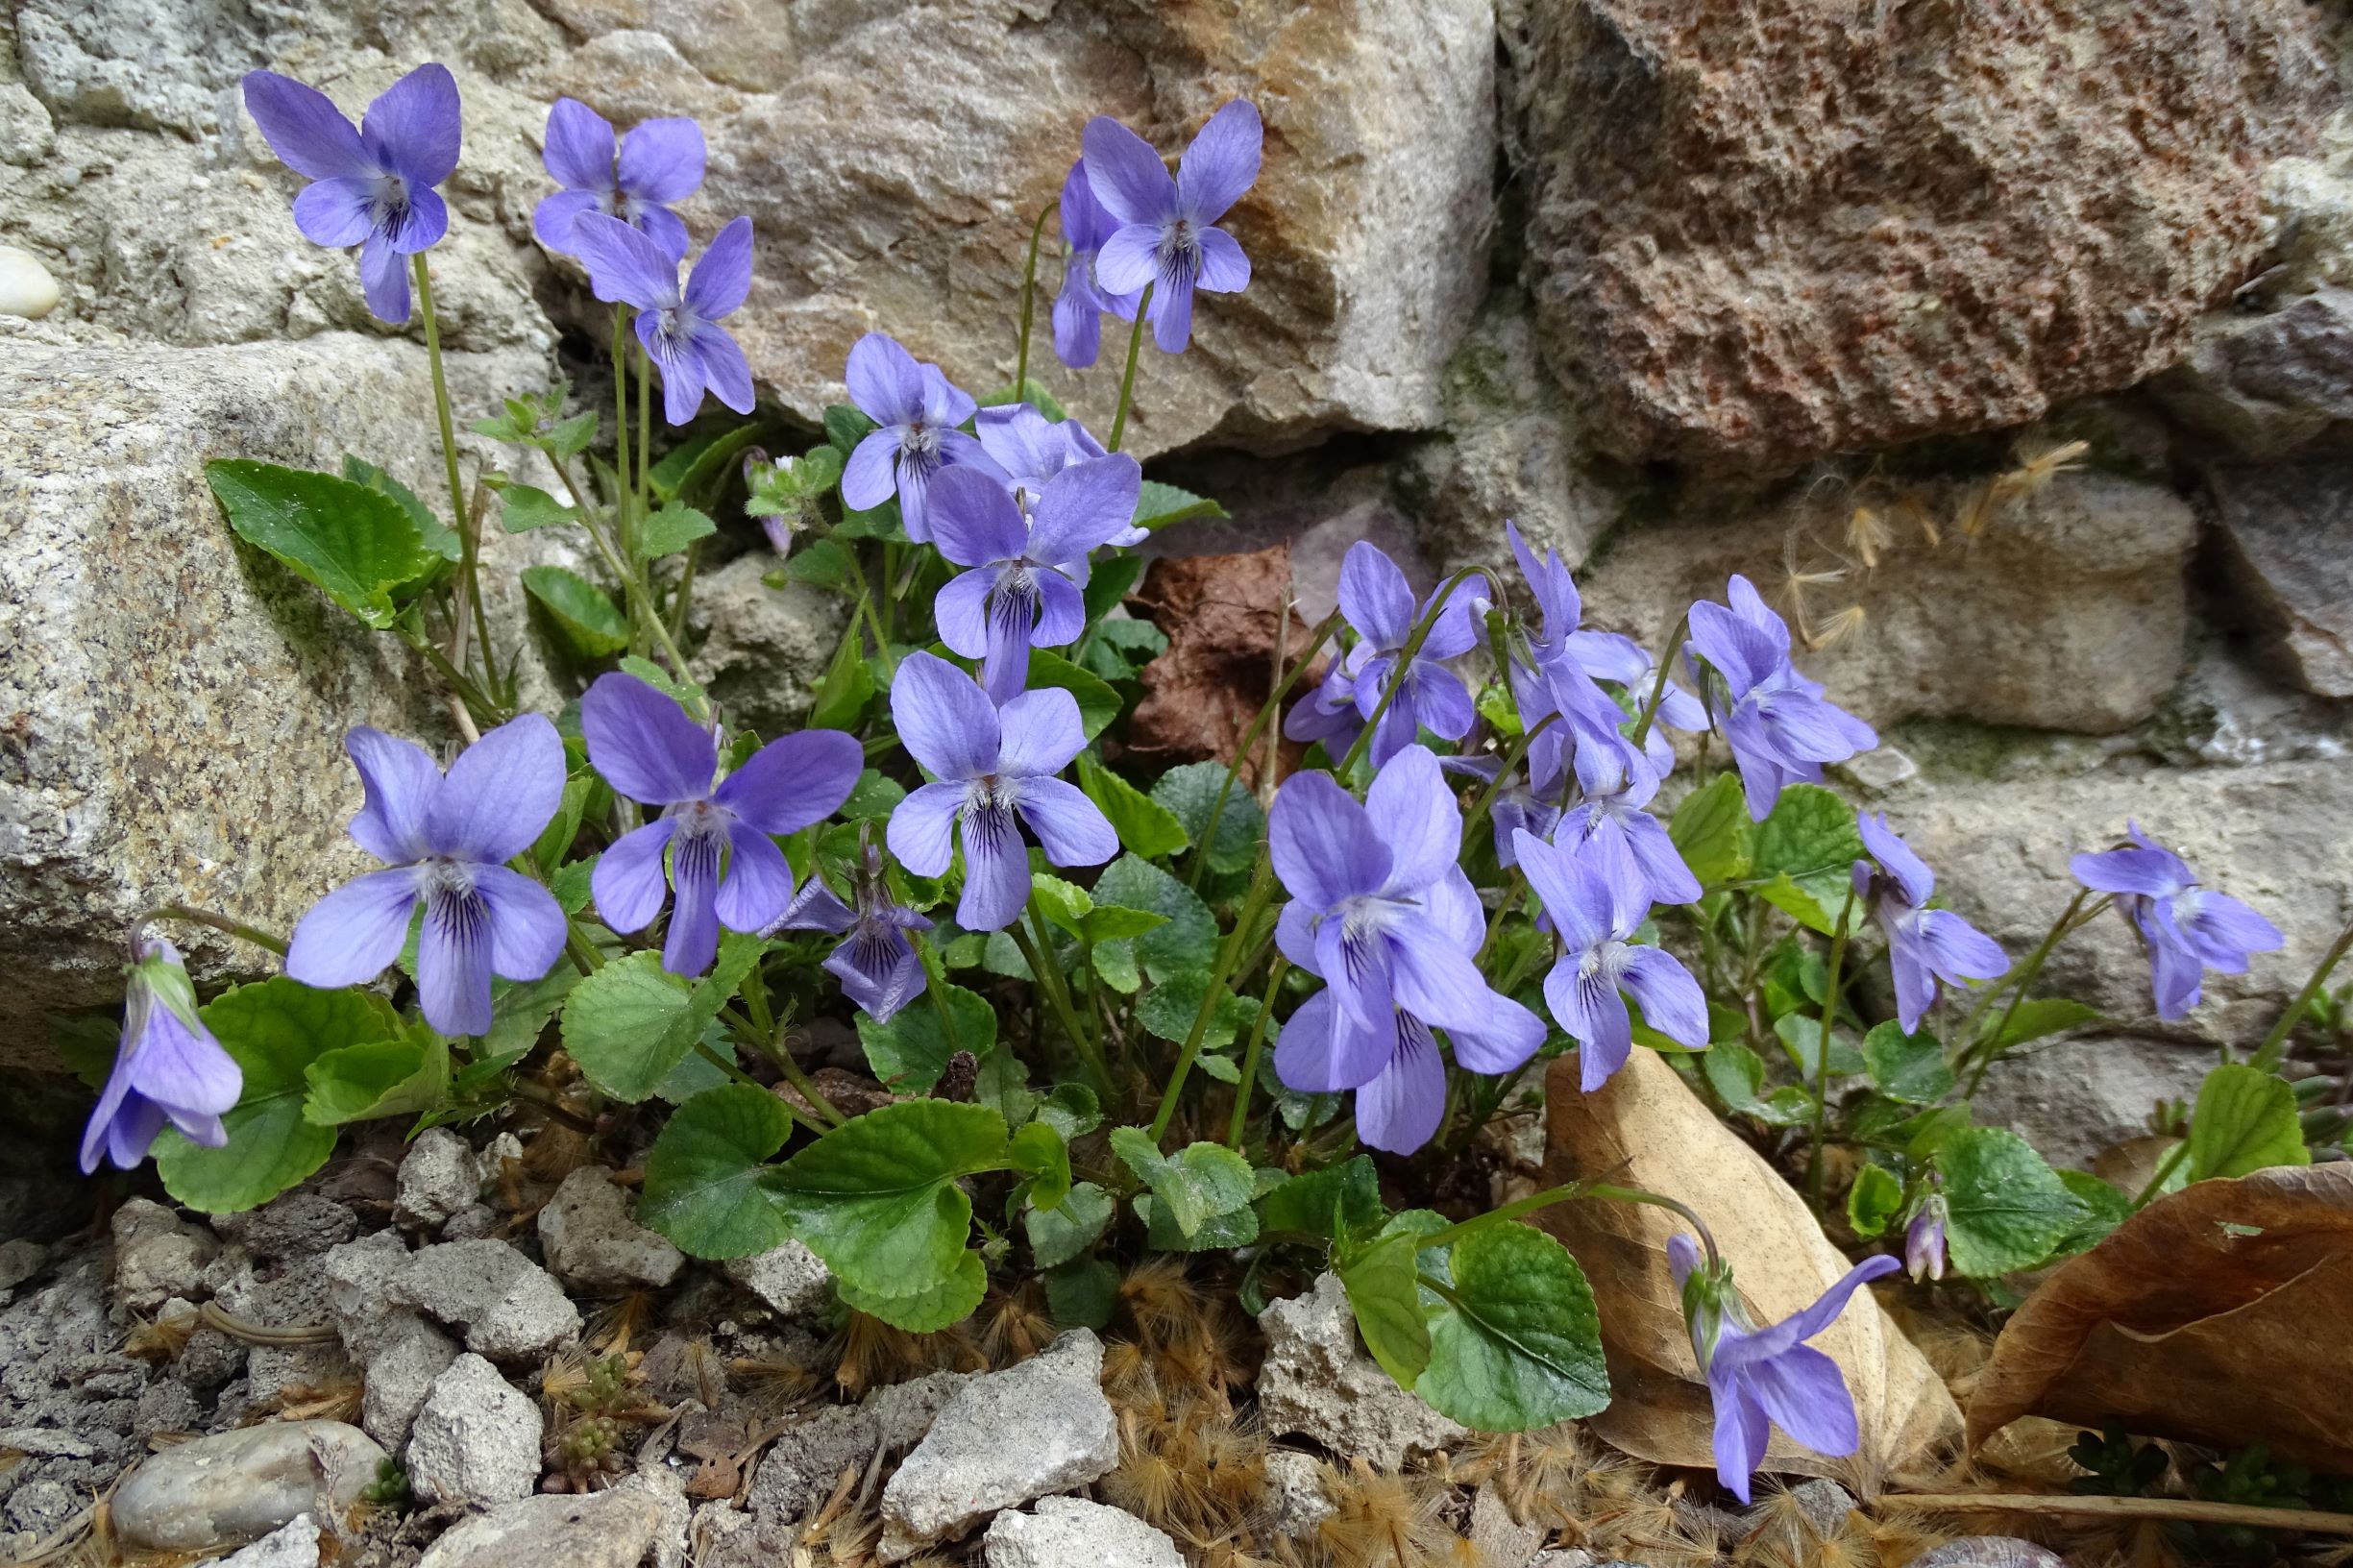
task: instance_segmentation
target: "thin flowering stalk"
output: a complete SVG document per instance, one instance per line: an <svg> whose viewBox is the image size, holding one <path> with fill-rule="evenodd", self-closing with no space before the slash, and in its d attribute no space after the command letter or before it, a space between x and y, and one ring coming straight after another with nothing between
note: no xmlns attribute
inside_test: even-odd
<svg viewBox="0 0 2353 1568"><path fill-rule="evenodd" d="M1336 609L1316 627L1305 650L1273 689L1236 748L1194 849L1187 886L1197 891L1208 861L1208 852L1238 777L1238 768L1269 727L1284 702L1342 622L1340 612Z"/></svg>
<svg viewBox="0 0 2353 1568"><path fill-rule="evenodd" d="M615 511L616 530L624 560L634 559L632 524L629 514L631 500L629 458L626 343L628 306L615 303L610 351L615 392Z"/></svg>
<svg viewBox="0 0 2353 1568"><path fill-rule="evenodd" d="M647 601L648 596L640 579L594 524L594 509L567 464L556 463L556 472L581 519L582 527L622 587L633 617L643 620L644 627L653 634L679 679L686 678L687 663L674 635ZM621 508L615 507L615 521L618 527Z"/></svg>
<svg viewBox="0 0 2353 1568"><path fill-rule="evenodd" d="M1849 942L1855 898L1851 886L1839 917L1826 965L1826 991L1815 1051L1814 1100L1807 1168L1807 1186L1810 1204L1818 1213L1822 1207L1825 1171L1824 1164L1831 1030L1839 1001L1842 971Z"/></svg>
<svg viewBox="0 0 2353 1568"><path fill-rule="evenodd" d="M1155 285L1147 282L1141 293L1132 327L1115 415L1107 446L1107 451L1115 453L1121 450L1124 432L1130 409L1146 313Z"/></svg>
<svg viewBox="0 0 2353 1568"><path fill-rule="evenodd" d="M1395 678L1388 680L1380 699L1335 772L1341 779L1347 778L1367 750L1389 707L1409 682L1406 676L1429 637L1448 610L1454 589L1475 576L1486 576L1485 568L1471 566L1446 579L1431 597L1429 606L1399 651L1393 667Z"/></svg>
<svg viewBox="0 0 2353 1568"><path fill-rule="evenodd" d="M1656 662L1656 671L1651 693L1645 702L1630 737L1630 743L1638 749L1643 747L1667 694L1669 675L1674 650L1679 647L1687 635L1689 619L1687 611L1678 622L1667 639L1661 655Z"/></svg>
<svg viewBox="0 0 2353 1568"><path fill-rule="evenodd" d="M2091 923L2114 902L2113 896L2103 896L2084 907L2091 891L2080 890L2024 964L1976 1000L1957 1030L1964 1061L1973 1052L1977 1060L1966 1094L1973 1097L1999 1052L1998 1043L2051 952L2064 938ZM2010 999L1998 1022L1982 1042L1975 1040L1973 1032L1988 1007L2006 984L2010 989Z"/></svg>
<svg viewBox="0 0 2353 1568"><path fill-rule="evenodd" d="M161 919L178 920L202 926L234 937L282 957L286 949L286 941L265 930L218 914L175 903L154 908L142 914L133 924L134 940L147 922Z"/></svg>
<svg viewBox="0 0 2353 1568"><path fill-rule="evenodd" d="M1485 819L1506 779L1525 759L1538 735L1564 716L1556 710L1515 738L1503 755L1501 766L1493 777L1486 781L1465 817L1464 839L1470 843Z"/></svg>
<svg viewBox="0 0 2353 1568"><path fill-rule="evenodd" d="M1268 1025L1282 986L1290 969L1289 961L1278 951L1271 964L1266 987L1245 1045L1243 1060L1236 1089L1236 1099L1226 1140L1229 1147L1240 1148Z"/></svg>
<svg viewBox="0 0 2353 1568"><path fill-rule="evenodd" d="M2305 1012L2348 950L2353 950L2353 924L2348 924L2322 958L2307 981L2250 1058L2249 1065L2263 1071L2275 1071L2285 1060L2287 1040L2295 1022Z"/></svg>
<svg viewBox="0 0 2353 1568"><path fill-rule="evenodd" d="M1115 1097L1115 1082L1099 1043L1092 1039L1078 1018L1058 968L1048 962L1050 943L1043 952L1017 919L1004 928L1014 941L1048 1004L1081 1060L1082 1066L1108 1106Z"/></svg>
<svg viewBox="0 0 2353 1568"><path fill-rule="evenodd" d="M478 517L466 506L455 443L452 408L445 379L430 276L425 254L419 251L410 257L425 339L454 523L461 532L461 576L478 635L486 682L495 688L498 677L478 571Z"/></svg>
<svg viewBox="0 0 2353 1568"><path fill-rule="evenodd" d="M1017 400L1027 397L1027 374L1034 312L1036 275L1043 227L1047 219L1058 210L1059 203L1050 203L1041 208L1034 223L1028 245L1022 291L1015 392Z"/></svg>
<svg viewBox="0 0 2353 1568"><path fill-rule="evenodd" d="M1566 1201L1586 1198L1642 1204L1670 1210L1691 1224L1700 1236L1711 1265L1720 1260L1711 1230L1691 1208L1676 1199L1650 1191L1605 1184L1571 1183L1539 1191L1469 1219L1425 1234L1417 1244L1424 1250L1449 1246L1479 1230L1511 1222L1532 1213Z"/></svg>
<svg viewBox="0 0 2353 1568"><path fill-rule="evenodd" d="M1275 883L1270 853L1262 849L1235 926L1220 949L1202 1000L1163 1095L1149 1133L1156 1145L1172 1120L1180 1093L1199 1052L1209 1022L1225 995L1245 944L1256 938L1256 929L1273 894Z"/></svg>

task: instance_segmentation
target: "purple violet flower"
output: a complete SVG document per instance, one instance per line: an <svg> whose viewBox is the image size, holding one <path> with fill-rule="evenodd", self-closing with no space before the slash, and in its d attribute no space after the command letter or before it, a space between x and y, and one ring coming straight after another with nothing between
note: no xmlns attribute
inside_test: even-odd
<svg viewBox="0 0 2353 1568"><path fill-rule="evenodd" d="M1715 1418L1713 1444L1719 1482L1745 1505L1751 1500L1751 1478L1764 1459L1774 1424L1795 1441L1827 1458L1855 1453L1861 1439L1852 1402L1836 1361L1801 1342L1828 1329L1858 1286L1898 1270L1899 1260L1883 1253L1861 1261L1811 1305L1779 1323L1758 1329L1748 1320L1727 1264L1709 1268L1690 1236L1678 1234L1666 1242L1671 1270L1681 1291L1695 1356L1707 1382Z"/></svg>
<svg viewBox="0 0 2353 1568"><path fill-rule="evenodd" d="M1095 267L1099 251L1119 227L1096 199L1083 159L1074 161L1063 186L1058 217L1067 249L1063 281L1052 310L1053 336L1057 355L1070 368L1086 368L1095 363L1100 348L1100 314L1108 311L1132 322L1139 302L1136 293L1108 293L1097 281Z"/></svg>
<svg viewBox="0 0 2353 1568"><path fill-rule="evenodd" d="M218 1148L228 1141L221 1115L239 1103L243 1073L201 1019L192 985L175 946L160 938L135 934L120 1043L113 1066L86 1126L79 1154L84 1174L94 1172L103 1156L124 1170L135 1168L167 1120L195 1144Z"/></svg>
<svg viewBox="0 0 2353 1568"><path fill-rule="evenodd" d="M626 303L636 308L636 334L662 375L665 420L673 427L687 424L699 409L706 390L732 411L748 414L755 404L749 366L738 343L717 323L743 306L751 279L752 228L748 217L737 217L723 229L692 269L682 291L677 279L678 260L635 227L595 211L576 214L571 228L571 247L589 270L593 293L601 301Z"/></svg>
<svg viewBox="0 0 2353 1568"><path fill-rule="evenodd" d="M412 914L424 907L416 976L424 1017L435 1030L451 1037L480 1036L492 1026L492 975L522 982L541 979L561 954L567 931L565 915L546 888L504 864L529 849L559 806L567 775L563 744L544 715L527 714L490 730L459 755L445 776L423 747L365 726L349 731L345 746L360 775L366 801L349 826L355 842L392 869L362 875L327 894L300 919L283 962L286 974L309 987L330 989L367 982L401 956Z"/></svg>
<svg viewBox="0 0 2353 1568"><path fill-rule="evenodd" d="M1498 755L1447 756L1439 759L1445 772L1479 778L1495 788L1487 810L1499 865L1507 870L1517 865L1517 852L1511 837L1523 829L1536 837L1550 840L1563 814L1564 774L1530 776L1534 761L1533 752L1499 785L1504 760Z"/></svg>
<svg viewBox="0 0 2353 1568"><path fill-rule="evenodd" d="M1247 287L1252 267L1240 246L1216 221L1249 189L1259 174L1262 144L1262 124L1254 105L1237 99L1215 111L1183 155L1174 181L1153 146L1109 116L1092 119L1083 132L1083 167L1095 199L1118 225L1096 255L1094 273L1099 289L1115 297L1153 287L1146 309L1158 346L1166 353L1181 353L1189 342L1194 289L1232 293Z"/></svg>
<svg viewBox="0 0 2353 1568"><path fill-rule="evenodd" d="M1574 766L1579 787L1579 801L1566 812L1554 841L1566 851L1581 852L1586 847L1630 859L1643 882L1642 894L1650 904L1686 904L1696 902L1703 892L1663 825L1647 808L1660 782L1642 754L1614 730L1605 737L1581 737L1574 751Z"/></svg>
<svg viewBox="0 0 2353 1568"><path fill-rule="evenodd" d="M720 928L755 933L780 917L795 894L793 869L770 835L789 834L825 819L846 800L863 769L863 749L852 736L832 729L804 730L767 744L713 789L719 760L715 737L675 700L634 675L613 671L599 677L580 699L580 722L591 763L620 796L665 809L658 819L625 834L605 849L592 872L591 888L601 919L617 933L641 930L660 912L665 895L664 852L677 898L666 938L662 966L672 973L693 976L707 971L716 955Z"/></svg>
<svg viewBox="0 0 2353 1568"><path fill-rule="evenodd" d="M847 461L841 483L843 504L858 511L878 506L896 494L907 537L918 544L931 541L927 496L931 481L944 466L978 465L1003 482L1003 475L976 437L957 428L975 415L975 400L950 383L936 364L917 362L899 343L883 333L869 332L851 348L845 375L852 402L879 427L862 439Z"/></svg>
<svg viewBox="0 0 2353 1568"><path fill-rule="evenodd" d="M1460 677L1442 662L1476 647L1478 631L1473 607L1478 596L1468 581L1453 591L1409 669L1397 675L1396 665L1426 605L1417 605L1403 571L1375 545L1360 539L1343 557L1337 596L1342 614L1371 652L1351 657L1355 698L1361 719L1371 722L1393 674L1404 683L1381 719L1368 754L1377 770L1413 744L1422 726L1445 740L1460 740L1477 717L1472 699Z"/></svg>
<svg viewBox="0 0 2353 1568"><path fill-rule="evenodd" d="M1303 743L1322 742L1335 767L1349 752L1365 724L1357 705L1355 674L1371 656L1370 645L1360 643L1343 654L1336 654L1329 659L1325 674L1315 690L1295 702L1284 719L1283 731L1287 738Z"/></svg>
<svg viewBox="0 0 2353 1568"><path fill-rule="evenodd" d="M1820 783L1825 762L1842 761L1878 744L1874 729L1824 698L1825 687L1798 673L1791 661L1788 626L1764 601L1745 576L1731 576L1727 593L1730 608L1703 600L1691 605L1685 657L1701 670L1700 682L1709 713L1731 748L1754 821L1766 819L1784 785L1798 781Z"/></svg>
<svg viewBox="0 0 2353 1568"><path fill-rule="evenodd" d="M1907 1228L1904 1250L1904 1267L1915 1282L1941 1281L1945 1276L1948 1261L1947 1238L1948 1202L1942 1195L1931 1195L1924 1202Z"/></svg>
<svg viewBox="0 0 2353 1568"><path fill-rule="evenodd" d="M547 171L562 188L540 201L533 215L533 232L549 249L570 253L575 220L584 212L597 212L627 224L650 239L676 264L690 248L687 227L672 208L700 185L705 173L706 150L702 130L692 118L674 117L645 120L617 140L612 125L586 105L568 97L557 99L549 115L543 159Z"/></svg>
<svg viewBox="0 0 2353 1568"><path fill-rule="evenodd" d="M2135 822L2127 825L2134 846L2074 855L2070 866L2078 880L2092 890L2115 894L2117 907L2139 930L2151 964L2153 995L2159 1018L2178 1019L2201 1002L2203 970L2244 973L2250 953L2279 949L2285 942L2275 925L2238 899L2201 887L2185 860L2146 836Z"/></svg>
<svg viewBox="0 0 2353 1568"><path fill-rule="evenodd" d="M1461 816L1434 753L1410 746L1378 772L1361 805L1325 772L1295 773L1279 791L1268 821L1273 867L1291 897L1277 922L1277 943L1287 960L1327 983L1287 1024L1276 1055L1277 1075L1302 1093L1358 1090L1359 1135L1373 1146L1406 1153L1429 1140L1444 1110L1444 1077L1430 1029L1446 1029L1461 1064L1481 1072L1509 1072L1532 1055L1546 1032L1534 1014L1490 990L1473 960L1484 929L1483 912L1458 864Z"/></svg>
<svg viewBox="0 0 2353 1568"><path fill-rule="evenodd" d="M944 659L919 650L901 660L891 691L893 714L901 745L936 780L915 790L894 809L887 831L889 848L917 876L941 877L951 863L951 829L958 830L965 855L965 880L955 919L968 930L992 931L1012 924L1028 901L1032 880L1019 824L1027 823L1051 863L1065 867L1101 865L1118 852L1117 835L1093 801L1057 775L1087 744L1075 698L1060 687L1027 691L997 706L967 674Z"/></svg>
<svg viewBox="0 0 2353 1568"><path fill-rule="evenodd" d="M1027 402L981 408L975 418L977 437L987 454L1007 477L1007 482L1025 518L1033 513L1046 481L1066 469L1109 455L1100 443L1074 417L1052 422ZM1104 542L1121 548L1140 543L1149 536L1149 530L1128 526Z"/></svg>
<svg viewBox="0 0 2353 1568"><path fill-rule="evenodd" d="M818 930L847 935L821 965L838 978L846 994L878 1022L886 1021L925 990L927 975L907 932L932 930L931 919L899 904L889 889L879 852L870 843L863 845L863 867L852 871L854 907L846 903L813 873L780 918L762 933L795 929Z"/></svg>
<svg viewBox="0 0 2353 1568"><path fill-rule="evenodd" d="M1709 1022L1703 992L1679 960L1662 949L1630 942L1651 907L1643 873L1631 856L1604 847L1580 856L1522 832L1516 842L1519 864L1565 948L1545 979L1544 992L1555 1019L1580 1045L1582 1090L1596 1090L1624 1065L1632 1047L1631 1022L1622 992L1634 996L1650 1028L1691 1049L1705 1048Z"/></svg>
<svg viewBox="0 0 2353 1568"><path fill-rule="evenodd" d="M242 83L246 106L281 160L312 181L296 198L292 209L297 228L309 241L331 249L359 245L359 271L371 313L391 324L406 323L411 304L406 257L434 246L447 232L448 208L434 188L456 168L461 144L461 111L454 80L444 65L429 62L409 72L372 101L355 130L325 94L289 78L267 71L249 71Z"/></svg>
<svg viewBox="0 0 2353 1568"><path fill-rule="evenodd" d="M1889 825L1884 813L1857 818L1860 835L1876 865L1859 860L1851 868L1852 890L1886 934L1899 1006L1899 1022L1906 1034L1914 1033L1935 1000L1939 980L1957 987L1969 980L1994 979L2008 971L2010 962L2001 947L1953 912L1925 908L1934 889L1934 873Z"/></svg>
<svg viewBox="0 0 2353 1568"><path fill-rule="evenodd" d="M1075 641L1085 628L1084 583L1089 553L1127 528L1135 513L1140 483L1140 467L1131 455L1113 454L1066 467L1042 484L1033 517L1026 519L1014 495L989 474L971 467L946 469L936 479L929 503L934 545L948 561L968 568L941 589L934 605L940 639L959 656L982 659L983 689L1000 705L1023 691L1032 647L1057 647Z"/></svg>

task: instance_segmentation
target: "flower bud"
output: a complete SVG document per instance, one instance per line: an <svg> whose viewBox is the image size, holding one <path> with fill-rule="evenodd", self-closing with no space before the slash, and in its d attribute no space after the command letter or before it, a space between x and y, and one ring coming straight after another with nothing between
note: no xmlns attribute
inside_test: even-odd
<svg viewBox="0 0 2353 1568"><path fill-rule="evenodd" d="M1946 1270L1948 1204L1942 1195L1931 1195L1922 1205L1911 1220L1906 1235L1904 1256L1906 1269L1915 1282L1943 1279Z"/></svg>

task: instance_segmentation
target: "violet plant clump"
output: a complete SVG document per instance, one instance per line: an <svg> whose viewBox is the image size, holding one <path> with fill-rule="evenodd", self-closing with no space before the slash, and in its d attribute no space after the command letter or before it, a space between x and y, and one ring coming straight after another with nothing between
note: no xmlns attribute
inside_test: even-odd
<svg viewBox="0 0 2353 1568"><path fill-rule="evenodd" d="M254 1207L319 1168L347 1122L549 1116L645 1172L637 1218L699 1257L738 1257L797 1238L830 1268L843 1308L919 1335L970 1316L990 1290L1041 1280L1057 1324L1103 1326L1122 1264L1171 1253L1252 1296L1338 1273L1366 1342L1389 1372L1465 1426L1518 1430L1594 1414L1611 1396L1592 1288L1568 1249L1517 1217L1569 1202L1656 1205L1699 1226L1682 1194L1611 1187L1603 1173L1487 1209L1502 1114L1539 1088L1607 1115L1638 1050L1674 1064L1652 1075L1728 1121L1871 1255L1784 1322L1752 1323L1715 1245L1661 1234L1714 1415L1717 1478L1745 1501L1774 1428L1827 1456L1864 1441L1840 1367L1810 1346L1863 1285L1894 1273L1994 1301L2000 1279L2083 1250L2224 1143L2310 1158L2280 1067L2297 1018L2210 1077L2171 1163L2136 1192L2047 1164L2010 1132L1973 1124L1971 1091L2009 1052L2096 1021L2080 1003L2033 993L2051 952L2114 905L2146 951L2160 1018L2198 1007L2207 972L2243 973L2281 934L2145 836L2074 859L2084 891L2021 956L1936 902L1936 877L1884 812L1863 819L1823 781L1877 737L1798 668L1790 627L1743 576L1644 644L1589 625L1570 565L1497 518L1521 580L1477 567L1431 583L1367 541L1348 549L1334 614L1284 656L1239 747L1172 767L1124 743L1150 661L1170 644L1136 588L1156 528L1218 510L1123 455L1143 326L1173 354L1217 298L1257 284L1242 246L1264 135L1250 103L1219 109L1169 171L1160 150L1108 118L1087 124L1055 209L1066 253L1050 332L1064 364L1093 362L1104 314L1134 322L1116 403L1083 423L1028 375L1038 244L1031 244L1012 385L976 397L879 331L851 346L821 439L772 457L755 368L723 324L748 301L761 255L747 218L721 226L681 282L706 149L691 119L615 127L569 99L551 110L535 233L611 312L611 406L575 407L567 386L524 391L472 428L529 460L488 471L457 444L433 321L428 251L445 233L461 118L450 73L424 65L350 121L313 88L257 72L245 95L267 139L303 177L291 222L318 244L356 245L372 309L404 321L415 282L450 498L446 517L365 461L328 475L222 458L207 469L231 527L430 669L451 726L428 747L360 725L346 737L361 796L351 836L384 865L320 898L284 943L226 914L167 906L136 928L124 1018L81 1160L131 1165L151 1150L173 1195L214 1213ZM697 677L694 592L706 541L765 539L767 578L840 601L837 647L796 730L760 736ZM496 494L503 530L567 529L585 565L526 570L533 631L492 613L475 495ZM283 957L283 972L207 999L153 923L182 920ZM870 1093L837 1105L796 1052L821 1018L864 1053ZM299 504L348 519L348 559L289 548L267 515ZM533 712L520 667L544 643L561 698ZM1305 753L1274 765L1258 743L1277 726Z"/></svg>

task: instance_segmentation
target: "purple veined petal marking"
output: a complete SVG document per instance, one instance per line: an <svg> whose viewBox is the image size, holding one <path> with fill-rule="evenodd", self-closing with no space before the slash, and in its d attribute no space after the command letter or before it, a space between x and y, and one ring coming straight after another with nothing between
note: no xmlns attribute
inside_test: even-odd
<svg viewBox="0 0 2353 1568"><path fill-rule="evenodd" d="M1643 872L1630 853L1606 852L1574 855L1523 832L1515 842L1519 862L1564 947L1545 981L1545 996L1556 1021L1580 1045L1582 1089L1595 1090L1622 1066L1631 1049L1630 1018L1624 996L1630 993L1643 1008L1646 1024L1679 1043L1699 1050L1708 1042L1704 996L1695 980L1670 953L1630 941L1648 913L1650 901Z"/></svg>
<svg viewBox="0 0 2353 1568"><path fill-rule="evenodd" d="M1082 166L1095 201L1117 226L1102 240L1093 259L1097 287L1114 295L1152 290L1146 312L1163 352L1177 353L1188 347L1194 291L1231 292L1246 286L1251 273L1247 256L1216 222L1257 179L1263 130L1256 107L1238 99L1217 110L1183 155L1178 177L1171 179L1157 151L1115 121L1098 116L1084 131Z"/></svg>
<svg viewBox="0 0 2353 1568"><path fill-rule="evenodd" d="M294 206L298 228L314 242L337 248L358 243L363 288L372 312L394 325L406 322L410 305L405 257L429 248L446 233L447 208L433 188L449 177L456 165L463 130L455 82L444 65L428 62L402 77L371 103L355 129L322 93L290 79L266 71L249 72L242 83L246 106L271 147L289 167L318 183L303 192Z"/></svg>
<svg viewBox="0 0 2353 1568"><path fill-rule="evenodd" d="M663 373L666 421L676 427L694 419L707 391L739 413L749 413L754 400L749 369L739 346L718 322L740 306L748 289L752 234L749 218L731 219L696 263L682 288L677 278L677 260L647 234L615 218L589 211L573 220L569 243L589 270L593 292L601 299L635 306L635 331L648 355Z"/></svg>

